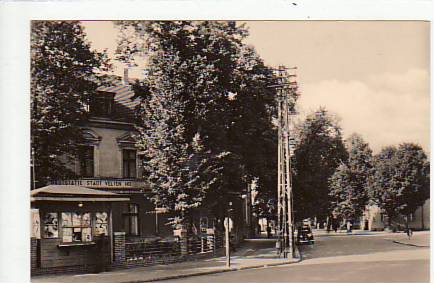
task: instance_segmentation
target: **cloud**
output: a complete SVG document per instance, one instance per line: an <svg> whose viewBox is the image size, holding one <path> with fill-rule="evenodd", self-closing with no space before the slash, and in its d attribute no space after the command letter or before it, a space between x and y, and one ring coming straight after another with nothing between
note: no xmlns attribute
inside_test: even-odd
<svg viewBox="0 0 434 283"><path fill-rule="evenodd" d="M327 80L316 83L302 85L299 106L304 113L315 110L322 106L341 117L341 124L346 138L353 132L361 134L368 141L375 152L379 151L383 146L408 142L414 142L420 144L426 151L430 153L430 105L429 76L428 72L422 69L411 69L404 73L385 73L371 76L364 81L354 80L349 81Z"/></svg>

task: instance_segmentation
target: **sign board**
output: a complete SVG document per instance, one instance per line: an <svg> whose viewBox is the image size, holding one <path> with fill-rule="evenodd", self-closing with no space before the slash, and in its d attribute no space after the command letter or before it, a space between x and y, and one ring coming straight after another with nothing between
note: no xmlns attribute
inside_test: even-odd
<svg viewBox="0 0 434 283"><path fill-rule="evenodd" d="M145 182L141 181L130 180L120 179L73 179L71 180L57 180L50 183L53 185L72 185L95 189L103 189L101 188L110 189L137 189L146 187Z"/></svg>
<svg viewBox="0 0 434 283"><path fill-rule="evenodd" d="M40 230L40 218L39 209L31 209L31 237L38 239L41 239Z"/></svg>
<svg viewBox="0 0 434 283"><path fill-rule="evenodd" d="M174 231L173 229L174 236L177 236L182 237L186 235L187 234L187 230L183 229L175 229Z"/></svg>

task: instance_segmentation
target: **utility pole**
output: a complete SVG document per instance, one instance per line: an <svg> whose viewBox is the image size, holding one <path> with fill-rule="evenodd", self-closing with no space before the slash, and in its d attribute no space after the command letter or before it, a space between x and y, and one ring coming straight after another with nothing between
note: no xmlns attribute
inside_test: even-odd
<svg viewBox="0 0 434 283"><path fill-rule="evenodd" d="M36 189L36 181L35 159L35 151L33 145L31 147L31 160L32 176L32 189Z"/></svg>
<svg viewBox="0 0 434 283"><path fill-rule="evenodd" d="M278 241L276 245L279 254L286 258L290 257L294 257L294 225L292 188L291 161L293 141L290 130L291 122L291 115L294 115L293 109L298 88L297 82L295 80L296 74L288 74L288 70L295 72L296 68L287 68L280 66L275 71L275 75L277 82L273 87L277 89L278 122L278 207L277 211L278 225Z"/></svg>

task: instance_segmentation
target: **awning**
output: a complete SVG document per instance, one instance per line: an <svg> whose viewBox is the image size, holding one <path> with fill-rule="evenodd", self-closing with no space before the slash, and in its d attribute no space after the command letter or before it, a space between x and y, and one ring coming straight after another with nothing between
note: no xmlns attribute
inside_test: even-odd
<svg viewBox="0 0 434 283"><path fill-rule="evenodd" d="M31 201L57 201L88 202L114 202L129 201L129 198L118 194L104 191L92 189L74 185L51 185L37 189L31 191Z"/></svg>

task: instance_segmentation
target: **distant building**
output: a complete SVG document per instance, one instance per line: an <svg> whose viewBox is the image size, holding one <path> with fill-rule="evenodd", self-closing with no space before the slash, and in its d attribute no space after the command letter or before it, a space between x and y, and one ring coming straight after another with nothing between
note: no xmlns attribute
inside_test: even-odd
<svg viewBox="0 0 434 283"><path fill-rule="evenodd" d="M383 222L384 217L379 207L375 205L373 205L367 207L362 218L361 224L360 228L364 230L375 231L380 231L384 230L385 226Z"/></svg>
<svg viewBox="0 0 434 283"><path fill-rule="evenodd" d="M361 228L365 230L376 231L380 230L384 230L387 225L387 217L381 210L378 206L375 205L371 206L367 206L361 221ZM430 229L430 199L427 199L422 206L416 209L414 213L409 215L408 224L411 229L416 230L421 230ZM392 226L398 228L402 229L406 227L406 217L401 215L392 220Z"/></svg>

